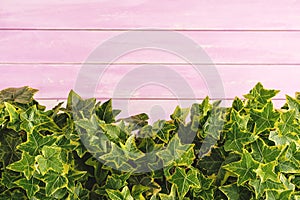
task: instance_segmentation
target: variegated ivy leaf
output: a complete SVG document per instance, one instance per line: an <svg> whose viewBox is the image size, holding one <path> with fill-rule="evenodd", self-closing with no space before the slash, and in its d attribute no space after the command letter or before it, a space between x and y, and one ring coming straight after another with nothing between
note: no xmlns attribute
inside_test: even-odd
<svg viewBox="0 0 300 200"><path fill-rule="evenodd" d="M25 190L28 197L30 198L34 196L39 190L39 185L40 181L32 177L33 178L28 179L24 178L20 179L15 182L17 185Z"/></svg>
<svg viewBox="0 0 300 200"><path fill-rule="evenodd" d="M249 94L244 95L245 98L248 99L247 106L253 108L261 108L269 102L269 100L273 97L278 93L279 93L279 90L271 90L265 89L261 83L259 81L252 90L250 90Z"/></svg>
<svg viewBox="0 0 300 200"><path fill-rule="evenodd" d="M244 108L244 104L242 100L240 98L236 97L235 97L232 104L232 108L236 111L238 112L242 110Z"/></svg>
<svg viewBox="0 0 300 200"><path fill-rule="evenodd" d="M118 174L114 174L107 176L105 187L105 188L110 189L118 190L122 188L127 185L127 180L130 176L132 174L128 173L123 173L119 175Z"/></svg>
<svg viewBox="0 0 300 200"><path fill-rule="evenodd" d="M158 194L161 200L177 200L176 189L176 188L175 184L172 184L171 190L169 194L160 193Z"/></svg>
<svg viewBox="0 0 300 200"><path fill-rule="evenodd" d="M277 124L277 126L278 130L270 132L269 139L275 142L276 145L281 145L288 144L292 142L294 142L298 143L299 141L300 129L299 125L295 120L295 111L293 110L288 110L290 111L282 112L280 116L280 120ZM300 144L298 145L299 147L300 145Z"/></svg>
<svg viewBox="0 0 300 200"><path fill-rule="evenodd" d="M84 100L77 94L72 90L71 90L68 96L67 104L67 108L72 114L75 120L78 120L84 118L90 118L92 114L94 111L96 100L95 98L91 98L86 100Z"/></svg>
<svg viewBox="0 0 300 200"><path fill-rule="evenodd" d="M123 149L122 149L117 145L115 143L111 143L111 151L99 157L105 164L106 165L114 168L115 169L126 171L128 172L133 170L132 166L129 164L128 163L129 160L128 159Z"/></svg>
<svg viewBox="0 0 300 200"><path fill-rule="evenodd" d="M257 134L259 134L264 131L267 130L274 128L274 125L277 121L280 115L277 111L274 110L273 105L271 102L269 102L261 109L253 109L250 111L251 117L254 120L255 124L255 128L254 132Z"/></svg>
<svg viewBox="0 0 300 200"><path fill-rule="evenodd" d="M260 178L262 183L267 182L265 181L270 180L276 182L280 182L279 178L279 174L277 173L275 173L275 168L277 165L278 164L274 161L272 162L268 162L270 163L264 164L260 163L258 167L255 171L258 177L259 176Z"/></svg>
<svg viewBox="0 0 300 200"><path fill-rule="evenodd" d="M26 104L30 103L33 99L34 94L39 90L35 89L34 89L27 86L19 88L8 88L4 90L0 91L0 102L5 102L9 101L10 102L14 102L22 104Z"/></svg>
<svg viewBox="0 0 300 200"><path fill-rule="evenodd" d="M215 187L213 186L212 185L215 180L213 178L209 178L205 177L201 172L199 174L198 172L198 177L200 184L200 186L196 188L192 188L194 198L199 198L203 200L210 199L214 199L214 195Z"/></svg>
<svg viewBox="0 0 300 200"><path fill-rule="evenodd" d="M46 175L42 178L43 183L44 181L46 185L45 188L45 193L47 197L49 197L53 196L53 194L59 190L64 189L65 187L65 191L68 184L68 177L67 179L66 175L57 173L52 171L47 172L49 173L44 174Z"/></svg>
<svg viewBox="0 0 300 200"><path fill-rule="evenodd" d="M174 131L175 131L176 127L173 123L163 120L157 120L153 125L152 130L159 139L165 143L168 143L170 137L170 133Z"/></svg>
<svg viewBox="0 0 300 200"><path fill-rule="evenodd" d="M180 123L181 124L185 124L185 121L189 113L190 108L181 108L178 106L177 106L174 111L172 115L170 116L172 120L174 120L175 125L178 127Z"/></svg>
<svg viewBox="0 0 300 200"><path fill-rule="evenodd" d="M8 129L4 129L0 130L0 161L4 166L4 167L20 159L21 157L21 153L17 148L18 145L22 143L22 140L20 135L16 132L12 130Z"/></svg>
<svg viewBox="0 0 300 200"><path fill-rule="evenodd" d="M276 161L278 158L283 149L281 147L277 146L270 146L266 144L263 140L259 138L251 144L251 148L252 150L251 154L253 158L257 161L261 163L266 163L264 164L274 161Z"/></svg>
<svg viewBox="0 0 300 200"><path fill-rule="evenodd" d="M249 114L245 115L241 115L240 113L233 109L232 110L230 114L230 123L228 123L232 126L235 122L237 124L239 129L243 130L247 130L247 125L250 118L250 115Z"/></svg>
<svg viewBox="0 0 300 200"><path fill-rule="evenodd" d="M237 181L238 186L239 186L250 180L255 180L256 178L256 174L254 170L258 169L259 163L252 158L250 153L246 150L243 150L243 153L240 161L231 163L224 166L222 167L229 171L233 173L237 176L238 180Z"/></svg>
<svg viewBox="0 0 300 200"><path fill-rule="evenodd" d="M17 180L22 178L22 174L6 169L1 172L0 187L2 186L8 188L6 189L11 189L17 187L17 184L16 186L15 181L17 181Z"/></svg>
<svg viewBox="0 0 300 200"><path fill-rule="evenodd" d="M87 172L83 171L79 171L74 169L70 169L72 170L69 170L66 176L68 179L68 183L67 187L69 191L73 193L74 192L76 192L78 185L76 185L79 181L83 181L87 179L84 179L85 176Z"/></svg>
<svg viewBox="0 0 300 200"><path fill-rule="evenodd" d="M133 135L129 137L125 143L126 144L122 144L122 142L120 145L125 154L128 159L135 160L141 158L145 155L142 151L140 151L136 145L135 139L135 135Z"/></svg>
<svg viewBox="0 0 300 200"><path fill-rule="evenodd" d="M110 199L115 200L134 200L130 193L130 191L128 187L126 185L122 190L121 192L117 190L115 190L107 189L106 191Z"/></svg>
<svg viewBox="0 0 300 200"><path fill-rule="evenodd" d="M186 169L184 169L180 167L176 167L174 173L169 180L169 182L174 184L176 187L178 193L179 199L183 199L184 197L188 192L191 187L200 187L200 183L198 178L198 174L199 172L195 169L190 169L186 174Z"/></svg>
<svg viewBox="0 0 300 200"><path fill-rule="evenodd" d="M34 105L26 110L26 111L21 113L20 116L20 120L22 121L20 125L20 129L25 130L27 133L32 132L33 129L42 130L46 130L54 132L60 132L61 130L53 120L53 119L44 114L41 113L41 111L37 110L36 105Z"/></svg>
<svg viewBox="0 0 300 200"><path fill-rule="evenodd" d="M293 191L291 190L283 191L271 190L267 190L266 193L266 200L282 200L284 199L289 200L291 199L291 195Z"/></svg>
<svg viewBox="0 0 300 200"><path fill-rule="evenodd" d="M268 180L264 182L261 181L261 179L255 179L257 180L253 180L249 181L249 185L251 185L254 189L256 199L260 199L263 195L265 191L270 190L284 190L285 188L283 184L281 183L275 182Z"/></svg>
<svg viewBox="0 0 300 200"><path fill-rule="evenodd" d="M300 101L299 99L295 99L287 95L286 94L286 98L288 106L290 110L294 110L296 115L296 117L299 121L300 119Z"/></svg>
<svg viewBox="0 0 300 200"><path fill-rule="evenodd" d="M10 128L18 132L19 131L20 131L21 120L20 119L20 114L21 110L17 110L13 105L7 102L4 102L5 107L8 113L9 113L9 117L8 128Z"/></svg>
<svg viewBox="0 0 300 200"><path fill-rule="evenodd" d="M164 166L167 166L173 163L174 161L180 163L180 165L182 165L189 166L193 161L195 157L193 154L193 148L194 144L182 144L177 134L175 134L170 141L165 149L158 152L157 153L158 156L163 160ZM185 155L189 155L187 157L183 158L181 158ZM181 162L184 161L185 163Z"/></svg>
<svg viewBox="0 0 300 200"><path fill-rule="evenodd" d="M142 200L146 200L146 199L143 194L144 193L146 193L150 188L146 186L139 184L141 185L134 185L132 188L132 192L131 192L134 199Z"/></svg>
<svg viewBox="0 0 300 200"><path fill-rule="evenodd" d="M300 163L300 150L298 150L296 145L293 141L292 143L290 143L284 151L279 158L279 161L278 166L280 171L287 173L300 173L300 167L299 169Z"/></svg>
<svg viewBox="0 0 300 200"><path fill-rule="evenodd" d="M35 159L37 163L39 171L42 175L44 175L50 170L52 170L58 173L62 173L64 169L61 156L61 148L53 146L44 146L42 150L42 155L38 155Z"/></svg>
<svg viewBox="0 0 300 200"><path fill-rule="evenodd" d="M224 149L227 151L235 151L241 153L243 153L244 146L256 140L256 137L252 134L249 132L245 130L241 130L239 125L237 123L233 123L229 131L227 132L226 133L226 140L224 145Z"/></svg>
<svg viewBox="0 0 300 200"><path fill-rule="evenodd" d="M106 123L110 123L115 122L115 116L121 112L120 110L113 110L112 107L112 101L111 99L101 104L100 103L100 102L96 104L95 108L95 112L99 119L105 121Z"/></svg>
<svg viewBox="0 0 300 200"><path fill-rule="evenodd" d="M29 153L27 152L23 152L22 155L21 160L18 161L13 163L8 166L7 165L7 169L9 169L18 172L23 172L25 176L27 179L28 181L31 178L34 173L35 169L34 166L35 160L34 156L29 155Z"/></svg>
<svg viewBox="0 0 300 200"><path fill-rule="evenodd" d="M27 141L17 146L18 149L22 151L27 152L31 155L34 156L38 155L39 153L45 145L49 146L55 143L57 139L57 137L52 135L42 136L38 131L34 130L32 132L28 133L27 134Z"/></svg>
<svg viewBox="0 0 300 200"><path fill-rule="evenodd" d="M242 186L238 186L238 185L234 183L234 184L227 185L219 187L220 190L225 194L228 199L229 200L240 200L251 199L252 194L247 188Z"/></svg>

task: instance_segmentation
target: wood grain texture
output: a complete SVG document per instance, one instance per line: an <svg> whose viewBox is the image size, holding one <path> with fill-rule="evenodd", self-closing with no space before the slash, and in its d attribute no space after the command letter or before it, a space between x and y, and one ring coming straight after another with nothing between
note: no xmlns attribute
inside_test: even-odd
<svg viewBox="0 0 300 200"><path fill-rule="evenodd" d="M62 28L81 29L91 28L92 29L116 29L153 28L176 29L227 29L278 30L283 30L300 29L300 2L296 0L287 0L283 1L277 0L233 0L229 1L221 0L212 0L208 1L200 0L192 0L188 1L182 0L173 1L169 0L162 1L154 0L138 0L122 1L100 0L81 0L65 1L57 0L47 1L31 0L27 1L19 0L2 0L0 4L0 28L51 28L58 29Z"/></svg>
<svg viewBox="0 0 300 200"><path fill-rule="evenodd" d="M233 64L237 63L252 64L287 64L291 64L300 63L300 32L212 32L200 31L196 32L190 31L184 32L177 32L197 43L208 55L214 63L218 63ZM124 32L117 32L107 31L103 32L75 31L71 32L67 31L24 31L0 31L0 63L5 63L9 62L13 63L36 62L64 63L85 62L89 55L99 46L104 42ZM115 62L122 63L186 63L183 59L178 56L162 50L144 48L124 55L117 59ZM135 39L130 38L121 42L113 42L105 53L108 57L114 54L116 49L123 48ZM174 41L166 41L169 48L178 48L178 44ZM185 54L192 54L195 53L191 50ZM156 47L154 43L148 47ZM158 37L157 42L161 42Z"/></svg>
<svg viewBox="0 0 300 200"><path fill-rule="evenodd" d="M106 70L99 78L97 87L93 96L100 98L111 98L120 99L124 98L139 99L161 100L192 99L203 98L207 95L217 98L230 99L245 94L258 82L262 82L266 88L272 88L281 90L281 92L276 98L283 99L285 94L293 96L295 92L299 90L300 83L298 66L248 66L216 65L217 74L213 74L208 77L204 77L200 69L200 74L194 66L187 65L157 66L162 68L160 77L157 74L157 70L153 70L152 65L113 65L106 68ZM0 67L0 83L1 89L8 87L18 87L26 85L39 89L38 98L47 99L65 99L71 89L75 88L76 84L83 85L87 85L92 81L89 77L94 74L85 74L87 79L78 79L81 67L80 65L6 65L2 64ZM216 87L207 84L208 80L219 76L223 85ZM213 90L222 90L223 86L225 96L212 96ZM92 67L100 67L96 65Z"/></svg>

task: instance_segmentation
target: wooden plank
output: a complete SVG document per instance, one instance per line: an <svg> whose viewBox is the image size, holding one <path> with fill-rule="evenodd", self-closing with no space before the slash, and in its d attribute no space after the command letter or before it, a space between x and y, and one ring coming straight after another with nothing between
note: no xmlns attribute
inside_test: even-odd
<svg viewBox="0 0 300 200"><path fill-rule="evenodd" d="M200 67L200 74L199 69L189 65L153 66L123 65L113 65L107 68L101 76L94 71L86 71L84 79L79 79L79 74L82 75L81 66L77 65L16 65L0 64L0 90L9 87L19 87L27 85L40 90L36 97L43 99L65 99L71 89L78 88L78 86L88 86L91 82L96 81L96 86L94 96L101 98L113 98L123 100L129 98L139 100L174 100L181 99L190 100L203 98L207 95L216 98L222 98L231 99L236 96L240 97L245 94L258 82L262 82L266 88L272 88L281 90L281 92L276 98L284 98L286 93L293 96L295 92L300 90L300 81L299 77L300 71L300 66L263 66L259 65L253 66L243 66L221 65L215 66L218 73L205 75ZM210 81L218 81L219 79L222 85L207 85ZM93 69L99 69L96 64ZM99 76L99 80L93 80ZM224 87L224 95L222 95L223 89Z"/></svg>
<svg viewBox="0 0 300 200"><path fill-rule="evenodd" d="M196 43L205 51L214 63L261 64L271 63L275 64L290 63L300 63L300 32L204 32L206 31L192 32L187 31L185 32L178 32L186 38L192 39ZM16 63L32 62L51 63L85 62L89 55L104 42L124 32L101 32L77 31L73 32L63 31L45 31L47 32L33 31L28 32L20 31L0 31L0 63L5 63L9 62ZM168 52L156 49L143 48L121 56L113 62L122 63L184 63L187 62L180 57ZM129 48L133 44L139 46L143 46L143 36L140 40L130 37L120 42L111 42L104 54L108 57L115 56L117 49L124 48ZM153 42L152 47L157 47L157 45L165 44L171 50L180 48L182 44L172 41L161 41L158 36ZM194 49L189 49L184 53L187 55L194 55ZM99 58L94 61L104 61ZM206 63L205 58L202 62ZM145 45L148 47L152 45Z"/></svg>
<svg viewBox="0 0 300 200"><path fill-rule="evenodd" d="M0 4L0 28L59 28L84 29L89 28L93 29L98 28L118 29L149 28L186 29L241 29L282 30L300 29L300 2L293 0L267 0L263 1L259 0L233 0L229 1L221 0L201 1L197 0L183 1L185 0L172 1L168 0L164 1L148 0L131 0L114 2L106 0L92 0L88 1L84 0L66 1L55 0L49 1L30 0L26 1L20 0L2 0Z"/></svg>

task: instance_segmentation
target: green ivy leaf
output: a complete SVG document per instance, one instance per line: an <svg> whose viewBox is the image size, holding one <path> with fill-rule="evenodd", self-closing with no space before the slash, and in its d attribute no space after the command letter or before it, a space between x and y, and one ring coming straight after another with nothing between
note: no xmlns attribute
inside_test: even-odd
<svg viewBox="0 0 300 200"><path fill-rule="evenodd" d="M35 170L34 166L34 162L35 162L34 156L30 156L27 152L23 152L22 155L21 160L18 161L13 163L8 166L7 165L7 169L9 169L18 172L23 172L25 176L27 179L28 181L31 178Z"/></svg>
<svg viewBox="0 0 300 200"><path fill-rule="evenodd" d="M238 185L234 183L234 184L227 185L219 187L220 190L225 194L228 199L229 200L241 200L250 199L252 195L250 191L245 187L241 186L238 186Z"/></svg>
<svg viewBox="0 0 300 200"><path fill-rule="evenodd" d="M71 110L72 115L76 121L77 120L84 118L88 118L89 119L94 111L96 100L95 98L91 98L86 100L84 100L77 94L72 90L71 90L68 96L67 104L67 108L70 112Z"/></svg>
<svg viewBox="0 0 300 200"><path fill-rule="evenodd" d="M41 174L44 175L50 170L52 170L56 172L61 173L64 169L61 157L61 148L53 146L53 147L48 146L44 146L42 150L42 155L39 155L35 158L37 162L38 168Z"/></svg>
<svg viewBox="0 0 300 200"><path fill-rule="evenodd" d="M261 179L258 179L254 180L250 180L249 183L255 190L254 189L256 199L257 199L261 198L264 192L268 190L273 189L280 190L285 189L283 184L281 183L279 183L268 180L264 182L261 181Z"/></svg>
<svg viewBox="0 0 300 200"><path fill-rule="evenodd" d="M35 89L34 89L27 86L19 88L8 88L4 90L0 91L0 102L4 102L11 101L22 104L26 104L30 103L33 99L34 94L39 90Z"/></svg>
<svg viewBox="0 0 300 200"><path fill-rule="evenodd" d="M190 187L199 187L200 185L199 179L198 178L198 174L199 172L195 169L191 169L186 173L185 169L179 168L181 167L176 167L174 174L173 174L169 180L169 182L174 184L176 186L179 197L179 199L183 199L183 198L187 193L189 191Z"/></svg>
<svg viewBox="0 0 300 200"><path fill-rule="evenodd" d="M174 185L173 183L171 189L170 194L158 193L160 194L158 194L161 200L177 200L176 189L175 183Z"/></svg>
<svg viewBox="0 0 300 200"><path fill-rule="evenodd" d="M295 99L287 95L286 94L286 98L289 109L294 110L296 115L296 117L299 121L300 119L300 103L299 99Z"/></svg>
<svg viewBox="0 0 300 200"><path fill-rule="evenodd" d="M8 127L16 131L20 131L21 120L20 119L20 110L18 110L11 104L7 102L4 103L6 109L9 114L9 118Z"/></svg>
<svg viewBox="0 0 300 200"><path fill-rule="evenodd" d="M270 180L276 182L280 182L279 178L279 174L276 174L275 171L275 167L277 166L275 162L269 162L271 163L264 164L260 163L258 167L255 171L257 175L261 178L261 181L262 183L268 180Z"/></svg>
<svg viewBox="0 0 300 200"><path fill-rule="evenodd" d="M247 104L254 108L260 108L264 106L268 101L278 93L279 93L279 90L271 90L265 89L261 83L259 81L252 90L250 90L249 94L243 96L248 100Z"/></svg>
<svg viewBox="0 0 300 200"><path fill-rule="evenodd" d="M129 189L126 185L122 190L121 192L117 190L113 190L107 189L106 191L110 199L115 200L134 200L130 193Z"/></svg>
<svg viewBox="0 0 300 200"><path fill-rule="evenodd" d="M242 153L245 145L246 145L256 140L256 137L249 132L247 131L240 130L240 128L238 124L234 122L230 129L226 134L226 140L224 145L224 149L227 151L236 151Z"/></svg>
<svg viewBox="0 0 300 200"><path fill-rule="evenodd" d="M175 131L176 127L173 123L165 121L166 120L160 120L156 122L153 125L152 131L154 132L159 139L165 143L168 143L170 137L170 133L174 131Z"/></svg>
<svg viewBox="0 0 300 200"><path fill-rule="evenodd" d="M270 102L269 102L260 110L254 109L250 111L251 117L255 122L256 126L255 127L255 133L258 134L266 130L268 130L275 127L274 126L275 123L278 119L280 114L276 111L274 111L273 104Z"/></svg>
<svg viewBox="0 0 300 200"><path fill-rule="evenodd" d="M24 178L20 179L15 182L17 185L25 190L28 197L30 198L34 196L39 190L39 183L40 181L32 177L33 178L28 179Z"/></svg>
<svg viewBox="0 0 300 200"><path fill-rule="evenodd" d="M268 146L263 140L259 138L251 144L251 148L252 150L251 154L253 158L257 161L261 163L265 163L265 164L270 162L275 161L279 158L278 157L282 151L282 150L280 147L276 146Z"/></svg>
<svg viewBox="0 0 300 200"><path fill-rule="evenodd" d="M50 172L46 173L44 178L42 179L45 184L46 184L45 189L45 193L47 197L49 197L53 196L53 194L61 189L66 188L68 185L68 180L65 175L63 175L58 173L52 172L54 171L48 171Z"/></svg>
<svg viewBox="0 0 300 200"><path fill-rule="evenodd" d="M189 166L192 161L193 163L194 157L195 156L191 154L194 144L181 144L180 139L177 134L172 137L172 138L165 149L161 151L157 152L157 155L163 160L164 164L164 166L167 166L171 164L175 161L176 162L177 161L183 165L182 161L186 161L186 166ZM187 155L190 154L188 157L184 158L182 158L182 157L187 154ZM189 152L191 153L186 153ZM181 158L181 162L180 160Z"/></svg>
<svg viewBox="0 0 300 200"><path fill-rule="evenodd" d="M240 161L231 163L224 166L222 167L229 171L235 174L238 178L237 184L239 186L243 184L247 181L256 179L256 172L255 174L254 170L258 169L259 163L252 158L250 153L248 151L244 150Z"/></svg>
<svg viewBox="0 0 300 200"><path fill-rule="evenodd" d="M34 156L38 155L44 146L49 146L55 143L57 139L58 138L52 135L45 136L41 135L38 131L34 130L32 131L34 132L27 133L27 141L23 143L16 147L19 149L19 150L28 152L30 155Z"/></svg>

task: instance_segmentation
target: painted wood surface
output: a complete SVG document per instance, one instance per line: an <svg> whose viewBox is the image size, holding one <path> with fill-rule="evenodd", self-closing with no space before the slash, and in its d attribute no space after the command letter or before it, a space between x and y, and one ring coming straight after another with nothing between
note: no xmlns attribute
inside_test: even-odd
<svg viewBox="0 0 300 200"><path fill-rule="evenodd" d="M208 55L214 63L218 63L233 64L237 63L256 64L291 64L300 63L300 32L227 32L222 31L218 32L195 31L189 32L189 31L179 33L197 43ZM110 31L100 32L80 31L0 31L0 63L22 63L26 62L41 63L80 63L85 62L88 57L96 48L109 39L113 40L114 37L123 33ZM121 63L186 63L179 57L164 51L145 49L135 51L121 57L114 62ZM106 53L108 57L116 52L114 50L126 45L126 41L119 43L113 43ZM173 42L168 45L171 49L179 45L172 41ZM193 54L192 50L186 54ZM132 43L132 38L127 39Z"/></svg>
<svg viewBox="0 0 300 200"><path fill-rule="evenodd" d="M77 0L69 1L53 0L49 1L31 0L27 1L19 0L2 0L0 4L0 27L5 28L45 28L58 29L56 28L84 29L88 28L95 29L120 29L143 28L185 29L244 29L259 30L282 30L300 29L300 2L296 0L286 0L282 1L278 0L232 0L228 1L224 0L211 0L207 1L203 0L178 0L174 1L168 0L132 0L122 1L100 0Z"/></svg>
<svg viewBox="0 0 300 200"><path fill-rule="evenodd" d="M156 71L151 72L152 65L112 65L110 66L103 66L107 69L103 74L99 74L98 86L93 96L100 98L117 98L150 99L166 100L171 99L199 99L203 98L207 95L211 95L210 85L207 85L207 79L215 77L204 77L201 73L201 68L196 68L190 65L160 65L165 68L162 72L162 77L158 78ZM0 84L2 89L8 87L17 87L27 85L36 88L40 90L36 97L43 99L65 99L70 89L74 89L77 84L88 84L79 82L83 79L78 79L81 67L80 65L37 65L25 64L16 66L12 64L2 64L0 67ZM217 90L223 87L225 96L214 96L214 98L224 98L229 99L246 94L258 82L262 82L266 88L272 88L282 90L276 98L284 99L286 94L293 95L300 84L299 73L299 66L273 66L255 65L257 66L241 65L234 66L230 65L215 65L218 74L212 74L221 78L222 85ZM178 88L185 84L194 92L184 91L178 92ZM145 70L145 67L150 69L141 74L139 73L139 69ZM164 81L163 78L167 79L167 85ZM87 74L87 81L91 74ZM93 67L102 67L95 64Z"/></svg>
<svg viewBox="0 0 300 200"><path fill-rule="evenodd" d="M84 0L64 1L58 0L47 1L31 0L27 1L15 0L1 0L0 5L0 88L13 87L28 85L39 89L38 98L44 101L49 105L54 105L57 100L66 98L69 90L74 88L82 64L87 61L88 56L103 42L129 30L139 29L154 29L173 30L195 41L208 54L216 68L224 87L224 95L213 97L225 99L227 103L233 98L246 93L260 80L266 87L280 89L281 93L277 97L277 102L281 102L285 94L293 95L295 91L299 91L300 81L300 1L292 0L281 1L277 0L257 0L233 1L215 0L207 1L197 0L183 1L129 0L131 1ZM202 77L187 63L180 57L161 51L144 49L129 53L117 59L109 68L99 82L95 96L102 98L115 98L116 106L122 106L127 98L131 98L130 108L133 113L142 111L146 108L152 109L156 105L171 111L179 98L185 101L198 100L210 94L205 78L215 77ZM168 66L170 71L175 72L183 78L178 79L166 76L172 86L181 84L185 80L195 94L192 96L184 91L174 96L170 87L152 83L159 82L155 77L151 84L137 85L134 92L125 88L122 93L115 94L116 89L121 81L142 64L151 67L159 65ZM126 45L126 42L115 43L111 50L106 52L107 56L114 53L113 49ZM147 73L132 79L142 81L153 74ZM208 66L205 62L199 62L200 66ZM137 82L128 82L128 88Z"/></svg>

